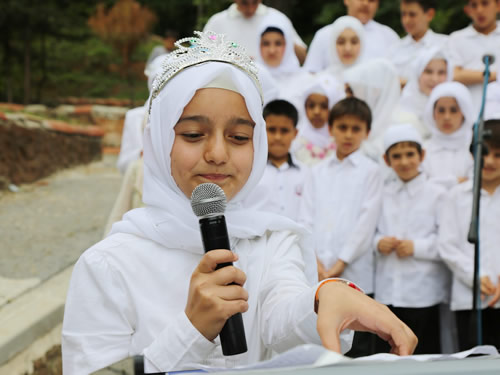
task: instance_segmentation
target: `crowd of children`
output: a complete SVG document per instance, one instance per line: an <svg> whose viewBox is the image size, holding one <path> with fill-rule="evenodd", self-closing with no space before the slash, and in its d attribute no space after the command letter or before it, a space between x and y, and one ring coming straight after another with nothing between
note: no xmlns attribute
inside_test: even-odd
<svg viewBox="0 0 500 375"><path fill-rule="evenodd" d="M483 68L482 56L488 54L500 58L499 0L467 0L462 3L473 24L448 36L435 33L428 27L436 11L436 0L401 0L401 20L407 35L401 39L389 28L373 20L380 0L344 0L348 13L317 32L306 55L302 41L285 15L256 1L240 0L208 22L206 29L226 33L228 38L246 45L261 72L264 108L262 113L236 73L206 67L207 78L186 84L195 88L180 99L169 91L159 95L167 109L153 106L146 129L145 147L151 150L135 175L141 176L144 163L144 189L140 191L146 209L126 214L125 220L112 227L111 234L84 259L71 290L78 290L92 276L91 263L100 263L108 256L115 264L118 279L104 282L128 284L122 288L134 290L122 276L127 265L108 254L113 246L126 246L126 257L134 258L131 235L152 240L156 245L143 244L158 253L157 244L191 253L184 271L197 268L191 280L181 280L188 293L185 315L165 305L175 319L165 326L181 338L180 327L187 330L198 354L218 364L213 345L201 341L186 319L209 341L216 336L196 314L203 309L192 298L194 278L214 271L215 260L202 259L191 240L171 239L176 233L194 235L191 227L164 226L185 210L185 200L196 184L203 181L196 173L201 169L192 151L215 165L230 165L229 172L246 174L240 181L234 181L229 199L235 203L230 234L235 236L244 269L260 263L245 252L252 247L267 248L273 243L285 255L288 238L266 237L266 231L288 230L299 236L306 268L314 261L318 280L342 278L355 283L369 296L385 305L415 333L419 340L415 352L428 354L469 348L475 345L472 316L473 246L466 241L471 214L473 165L471 143L482 96ZM492 65L485 112L488 135L481 172L480 286L483 312L484 343L500 347L500 239L497 224L500 214L500 94L497 62ZM283 285L296 283L300 292L276 296L269 289L262 298L259 286L250 282L250 294L232 298L246 300L237 311L250 311L252 323L270 328L268 342L252 337L255 352L246 359L253 362L300 341L308 342L311 333L288 331L285 323L307 318L300 295L309 293L301 274L298 281L289 275L291 269L282 268ZM215 113L214 108L202 107L216 118L238 129L222 131L220 139L208 128L220 125L190 107L193 99L212 88L231 90L242 95L248 107L236 121ZM186 353L193 347L181 347L165 334L156 337L150 327L132 345L136 353L142 347L152 369L177 368L180 362L169 357L168 344ZM391 350L381 334L368 325L379 337L357 331L349 355L356 356ZM63 330L68 354L77 347L85 330L68 316ZM129 326L138 311L119 311L120 335L133 335L140 327ZM267 138L267 164L256 165L264 147L256 137L259 115L263 116ZM215 142L211 147L220 146L228 136L230 144L224 152L204 154L193 145L197 142ZM252 171L239 169L247 156L241 152L252 136L254 158ZM277 301L282 317L286 308L294 309L284 321L260 322L271 317L271 301ZM265 283L282 281L266 273L271 264L265 264L265 270L253 271L253 276ZM230 95L220 113L241 103ZM203 178L223 185L223 177L216 173ZM70 293L68 315L80 305ZM224 280L242 284L245 278L237 273ZM171 129L163 132L159 124L162 112ZM186 89L174 80L167 86L183 93ZM261 298L263 317L252 298ZM276 340L282 334L291 335L291 342ZM153 287L154 297L160 299L162 288ZM204 363L201 357L186 360ZM178 137L187 143L180 149ZM250 219L242 219L243 208ZM322 344L329 342L320 333ZM230 163L232 152L237 163Z"/></svg>

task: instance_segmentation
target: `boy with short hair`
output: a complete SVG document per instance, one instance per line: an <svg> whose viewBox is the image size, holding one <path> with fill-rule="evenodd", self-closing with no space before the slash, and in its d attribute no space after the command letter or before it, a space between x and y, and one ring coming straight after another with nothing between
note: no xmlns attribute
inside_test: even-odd
<svg viewBox="0 0 500 375"><path fill-rule="evenodd" d="M473 97L475 108L479 110L482 95L483 73L485 67L482 60L484 55L491 55L495 57L496 62L491 68L490 82L495 81L497 76L498 68L498 61L500 57L499 49L500 43L500 32L499 21L497 21L497 16L500 9L500 0L468 0L464 8L465 13L472 19L472 24L465 28L452 33L450 36L448 45L451 63L454 67L454 80L462 83L468 86Z"/></svg>
<svg viewBox="0 0 500 375"><path fill-rule="evenodd" d="M360 149L362 142L367 138L370 131L372 118L370 109L366 103L358 98L351 97L339 101L332 109L329 116L329 130L336 143L336 152L313 168L310 179L306 182L301 210L301 221L312 230L312 236L305 240L307 246L314 248L317 259L319 280L334 277L342 277L353 281L360 285L368 295L373 295L373 254L370 250L380 210L382 183L382 176L378 164L367 157ZM373 341L370 334L356 332L352 347L347 356L356 357L373 354Z"/></svg>
<svg viewBox="0 0 500 375"><path fill-rule="evenodd" d="M400 8L401 22L407 34L392 48L390 54L391 60L395 65L398 70L402 83L406 83L412 75L412 63L418 55L424 51L436 46L444 48L448 38L446 35L436 33L428 27L435 15L437 0L400 0Z"/></svg>
<svg viewBox="0 0 500 375"><path fill-rule="evenodd" d="M398 177L385 182L382 198L382 210L378 223L374 240L375 254L375 299L387 305L397 316L414 330L419 340L416 350L417 354L440 354L440 335L439 304L445 301L447 297L448 272L439 257L437 245L439 204L444 194L444 188L428 179L424 173L420 173L420 166L425 156L425 152L422 148L422 138L413 126L409 124L391 126L384 135L385 161ZM390 349L382 340L377 339L377 352L386 352Z"/></svg>
<svg viewBox="0 0 500 375"><path fill-rule="evenodd" d="M369 251L379 213L382 181L378 165L362 153L360 146L369 134L371 123L371 112L366 103L354 97L341 100L332 108L329 118L329 129L338 147L333 155L313 168L311 179L306 182L301 210L305 224L312 228L313 236L313 246L316 252L320 279L331 277L345 277L357 283L368 293L373 293L372 266L372 256Z"/></svg>
<svg viewBox="0 0 500 375"><path fill-rule="evenodd" d="M270 102L264 107L263 114L266 125L268 144L268 162L263 176L258 185L246 201L250 205L257 204L261 209L283 215L297 221L300 203L302 198L304 184L309 175L309 169L304 165L292 159L290 152L290 147L297 134L298 111L290 102L283 100L275 100Z"/></svg>
<svg viewBox="0 0 500 375"><path fill-rule="evenodd" d="M500 232L498 228L498 220L500 213L500 119L485 121L485 129L492 134L484 140L489 151L483 158L483 167L481 173L481 181L482 187L480 201L480 271L481 302L483 329L483 345L493 345L500 349L500 245ZM451 300L451 309L456 312L459 344L460 350L465 350L477 345L476 336L473 331L475 324L473 307L473 271L474 245L467 241L472 209L473 182L469 180L454 187L449 193L445 200L440 224L439 247L439 253L453 273Z"/></svg>

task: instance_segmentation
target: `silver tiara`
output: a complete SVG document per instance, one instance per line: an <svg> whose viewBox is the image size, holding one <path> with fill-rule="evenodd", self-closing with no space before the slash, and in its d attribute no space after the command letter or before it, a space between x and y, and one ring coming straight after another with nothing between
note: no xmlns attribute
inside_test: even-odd
<svg viewBox="0 0 500 375"><path fill-rule="evenodd" d="M225 35L215 33L211 31L199 32L201 31L193 31L197 36L185 38L179 40L174 43L177 49L170 53L162 64L162 71L158 74L153 83L151 99L155 98L171 78L186 68L211 61L228 63L240 69L249 75L256 85L263 102L262 90L258 76L258 68L247 53L244 47L235 42L225 41ZM150 100L149 113L151 110L152 100Z"/></svg>

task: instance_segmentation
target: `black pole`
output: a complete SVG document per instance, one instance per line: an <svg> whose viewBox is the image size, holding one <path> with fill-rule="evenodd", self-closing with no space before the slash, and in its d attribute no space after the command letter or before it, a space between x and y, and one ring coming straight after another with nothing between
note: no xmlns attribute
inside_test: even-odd
<svg viewBox="0 0 500 375"><path fill-rule="evenodd" d="M475 325L476 329L477 345L482 345L482 314L480 296L480 281L479 277L480 265L480 243L479 239L480 209L481 180L483 160L484 138L484 110L487 86L489 81L490 73L490 64L493 63L493 57L487 55L482 58L485 65L482 100L478 119L474 126L473 148L474 162L473 194L472 215L468 237L468 241L474 244L474 263L473 286L473 308L474 314L472 314L476 323Z"/></svg>

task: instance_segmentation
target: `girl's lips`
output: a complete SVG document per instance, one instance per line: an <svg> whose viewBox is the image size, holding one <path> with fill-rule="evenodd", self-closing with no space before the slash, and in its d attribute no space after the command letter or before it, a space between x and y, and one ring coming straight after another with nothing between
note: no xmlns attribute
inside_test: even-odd
<svg viewBox="0 0 500 375"><path fill-rule="evenodd" d="M208 180L216 181L220 181L223 180L228 177L228 175L222 174L201 174L200 176Z"/></svg>

